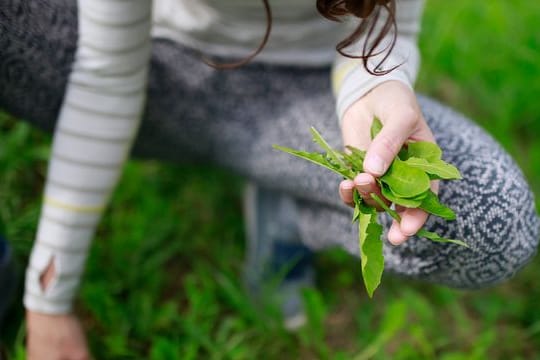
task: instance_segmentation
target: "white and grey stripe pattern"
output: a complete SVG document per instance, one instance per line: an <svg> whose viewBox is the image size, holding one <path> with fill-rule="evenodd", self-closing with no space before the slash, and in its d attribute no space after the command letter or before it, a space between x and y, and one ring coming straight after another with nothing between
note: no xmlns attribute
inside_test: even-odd
<svg viewBox="0 0 540 360"><path fill-rule="evenodd" d="M361 60L344 57L338 54L333 66L332 77L333 90L336 97L336 109L339 121L341 121L346 110L355 102L376 86L384 82L391 80L399 81L412 88L417 76L420 60L417 44L417 35L420 30L420 20L424 4L423 0L398 0L396 9L397 37L395 45L390 55L383 65L383 69L388 69L398 65L400 66L385 76L370 75L363 66ZM386 49L393 37L393 33L389 32L378 48L379 55L373 57L368 60L369 68L374 69L386 54ZM365 37L345 51L354 55L362 54L362 46L365 41ZM377 25L380 30L387 18L387 13L383 11Z"/></svg>
<svg viewBox="0 0 540 360"><path fill-rule="evenodd" d="M55 131L44 196L44 200L35 243L28 268L24 301L26 308L34 311L48 313L64 313L70 311L74 294L78 286L89 246L94 235L96 227L121 174L123 164L128 156L139 126L144 103L150 52L151 0L78 0L79 34L78 47L72 71ZM56 276L44 291L40 283L40 276L51 262L55 264Z"/></svg>

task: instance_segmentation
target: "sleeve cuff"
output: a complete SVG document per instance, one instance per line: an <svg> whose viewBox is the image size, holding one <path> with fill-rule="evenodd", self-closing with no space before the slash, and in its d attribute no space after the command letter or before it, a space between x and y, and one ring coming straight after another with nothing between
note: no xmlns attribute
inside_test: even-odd
<svg viewBox="0 0 540 360"><path fill-rule="evenodd" d="M68 314L72 312L72 301L61 303L55 301L53 302L26 292L23 299L24 306L28 310L38 313L53 315L57 315Z"/></svg>
<svg viewBox="0 0 540 360"><path fill-rule="evenodd" d="M413 86L406 75L396 69L389 74L382 76L372 76L367 80L362 74L354 74L358 71L354 71L350 74L351 79L338 95L336 103L336 110L339 121L341 125L344 114L351 105L361 98L378 85L388 81L400 81L412 89Z"/></svg>

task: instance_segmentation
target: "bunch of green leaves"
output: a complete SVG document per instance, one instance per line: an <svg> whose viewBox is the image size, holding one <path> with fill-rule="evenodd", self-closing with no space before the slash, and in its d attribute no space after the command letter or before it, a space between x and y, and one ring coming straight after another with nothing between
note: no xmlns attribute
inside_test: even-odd
<svg viewBox="0 0 540 360"><path fill-rule="evenodd" d="M456 216L452 209L440 203L438 195L430 189L430 180L456 180L461 179L461 174L456 167L442 160L442 150L434 143L421 141L407 143L392 162L385 174L376 180L384 197L396 205L409 208L419 208L431 214L450 220L455 220ZM368 295L372 297L375 289L379 286L384 268L383 245L381 238L383 230L381 225L377 221L377 209L367 204L355 189L353 194L355 207L352 221L359 223L359 244L363 278ZM276 145L274 148L320 165L348 179L352 180L359 173L363 172L363 163L366 152L351 146L347 146L347 151L339 151L331 148L316 129L312 127L313 141L323 149L323 153L302 151ZM437 242L455 244L468 247L464 241L444 238L435 233L421 228L416 235ZM381 208L397 221L401 221L399 214L388 206L376 193L369 194ZM375 117L371 127L371 136L372 140L382 129L382 123Z"/></svg>

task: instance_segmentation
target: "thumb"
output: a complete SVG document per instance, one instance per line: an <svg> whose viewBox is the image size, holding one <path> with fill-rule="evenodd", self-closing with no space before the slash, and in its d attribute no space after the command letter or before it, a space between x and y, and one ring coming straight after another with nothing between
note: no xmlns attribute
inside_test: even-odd
<svg viewBox="0 0 540 360"><path fill-rule="evenodd" d="M372 141L368 148L363 166L364 167L364 171L376 177L382 176L387 170L390 165L411 133L412 128L407 125L406 123L393 121L394 122L387 122L376 137Z"/></svg>

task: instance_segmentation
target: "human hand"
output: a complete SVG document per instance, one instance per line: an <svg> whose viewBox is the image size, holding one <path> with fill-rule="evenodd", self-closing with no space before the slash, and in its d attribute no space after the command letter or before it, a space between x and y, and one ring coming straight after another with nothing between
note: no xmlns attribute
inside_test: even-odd
<svg viewBox="0 0 540 360"><path fill-rule="evenodd" d="M76 316L71 314L57 315L42 314L27 310L26 315L27 339L27 359L32 360L84 360L91 359L85 336L80 323Z"/></svg>
<svg viewBox="0 0 540 360"><path fill-rule="evenodd" d="M353 206L353 192L355 188L368 205L378 207L369 194L374 192L383 199L375 179L384 174L404 143L408 140L435 142L434 136L425 121L416 99L414 92L403 83L396 81L388 81L380 84L348 108L344 115L342 125L342 134L344 145L349 145L362 149L367 149L367 153L363 164L365 172L357 175L353 181L345 180L340 183L339 192L342 201L348 205ZM427 219L428 214L422 210L397 206L396 209L401 217L401 224L394 220L388 234L388 239L393 245L398 245L404 242L421 228ZM370 136L370 128L372 121L375 116L381 120L384 129L371 141ZM431 186L433 191L438 192L438 181L433 181Z"/></svg>

